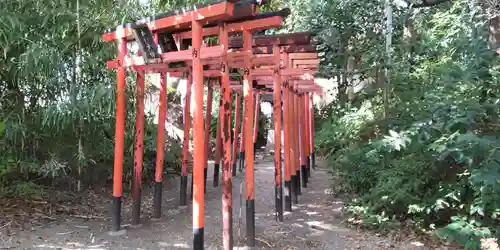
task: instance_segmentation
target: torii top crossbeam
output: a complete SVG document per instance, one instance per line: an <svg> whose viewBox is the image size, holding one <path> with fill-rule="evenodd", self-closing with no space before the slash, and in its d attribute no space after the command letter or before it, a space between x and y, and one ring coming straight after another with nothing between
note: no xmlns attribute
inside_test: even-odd
<svg viewBox="0 0 500 250"><path fill-rule="evenodd" d="M191 22L194 20L203 22L205 26L215 26L221 21L226 21L235 22L242 21L253 16L259 12L259 6L268 2L264 0L225 0L221 1L214 1L204 4L198 4L187 7L180 10L167 12L158 14L153 17L144 18L134 23L129 23L123 24L117 27L106 30L102 36L104 41L109 42L122 38L133 39L133 29L136 24L147 24L149 29L153 32L159 33L164 32L169 32L173 33L177 32L186 31L190 29Z"/></svg>
<svg viewBox="0 0 500 250"><path fill-rule="evenodd" d="M227 0L186 8L181 11L173 11L140 20L134 23L125 24L106 31L103 35L103 41L111 41L115 39L137 40L143 57L131 57L127 55L107 63L108 68L131 67L134 71L159 72L169 72L174 73L189 72L193 55L190 50L186 50L185 40L188 40L188 47L193 34L189 29L192 21L201 20L204 25L202 36L212 36L218 34L218 25L222 22L227 23L229 32L239 32L245 30L259 30L279 27L289 12L288 8L277 12L259 14L259 6L267 2L262 0L247 0L243 1ZM319 61L314 47L310 45L312 34L308 32L285 34L270 36L257 36L252 39L252 54L272 54L272 46L281 46L282 53L292 53L287 55L289 68L279 72L283 76L288 76L290 80L300 80L295 82L297 87L305 85L304 91L321 89L313 83L311 76L318 68ZM227 55L229 68L245 68L247 52L238 50L243 47L243 38L237 36L229 38L228 49L233 52L226 53L221 46L202 47L200 51L200 57L205 70L204 76L218 76L220 69L220 56ZM254 56L251 62L255 79L264 81L256 84L265 85L271 85L272 79L272 68L277 65L272 56ZM184 62L185 67L169 67L170 62ZM148 54L158 59L152 62L143 54ZM154 34L144 34L144 30ZM158 52L159 46L164 53ZM143 33L142 37L139 33Z"/></svg>

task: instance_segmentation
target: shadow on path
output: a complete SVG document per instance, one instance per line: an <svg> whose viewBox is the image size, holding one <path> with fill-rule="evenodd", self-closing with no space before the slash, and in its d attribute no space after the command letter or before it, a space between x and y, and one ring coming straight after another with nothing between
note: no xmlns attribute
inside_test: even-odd
<svg viewBox="0 0 500 250"><path fill-rule="evenodd" d="M342 202L331 198L328 191L332 183L331 175L321 168L312 171L309 185L299 197L299 204L293 207L293 213L286 213L284 223L276 222L274 211L274 167L272 161L257 160L255 168L256 219L256 238L257 246L253 249L329 249L387 249L376 242L360 243L360 234L341 225L341 216ZM118 237L108 236L110 222L108 217L85 219L68 218L66 222L29 231L25 231L8 239L10 245L15 249L179 249L192 249L192 226L191 206L184 209L178 209L179 183L177 178L165 184L163 211L163 217L158 220L151 220L149 208L143 208L141 218L143 225L139 228L131 228L125 224L128 234ZM205 206L205 249L222 249L222 232L221 187L213 188L211 179L213 167L210 163ZM245 173L239 173L233 180L233 216L235 249L245 249L245 202L243 177ZM149 204L152 196L151 192L143 190L143 204ZM96 204L106 215L109 204L108 199L103 198L103 204ZM130 221L130 210L122 213L124 224ZM130 203L130 198L126 197L124 207Z"/></svg>

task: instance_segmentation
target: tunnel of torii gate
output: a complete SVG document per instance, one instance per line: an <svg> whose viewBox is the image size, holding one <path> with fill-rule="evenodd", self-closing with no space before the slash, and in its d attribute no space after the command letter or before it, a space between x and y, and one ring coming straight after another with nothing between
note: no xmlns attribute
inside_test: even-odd
<svg viewBox="0 0 500 250"><path fill-rule="evenodd" d="M203 5L198 5L178 11L164 13L105 31L102 37L105 42L117 42L117 58L107 62L107 68L117 70L116 123L111 234L121 234L121 212L125 114L125 81L126 70L137 72L136 91L137 100L133 181L132 188L132 225L139 225L140 221L144 126L144 88L145 74L160 74L160 104L158 120L157 151L155 173L153 218L160 218L162 199L166 111L167 103L166 86L168 76L187 78L187 90L184 108L184 130L180 192L180 206L187 206L188 196L188 174L192 173L191 184L193 231L193 249L204 249L204 195L206 191L211 112L213 92L216 87L220 88L219 116L216 135L216 149L213 182L214 188L219 185L219 173L222 169L223 249L233 249L232 200L232 177L236 176L238 161L240 172L245 171L245 182L247 246L255 246L254 154L256 137L258 130L258 107L262 96L272 95L275 143L274 148L276 215L278 221L283 221L283 211L292 211L292 205L297 203L302 188L307 188L311 171L315 166L314 143L314 119L313 96L323 94L321 87L315 84L314 75L318 68L319 62L315 48L311 43L312 34L307 32L287 34L254 36L255 32L280 27L289 13L289 9L268 13L260 13L259 8L266 1L258 0L229 0ZM188 149L191 126L193 131L194 152L191 169ZM207 118L203 113L203 103L205 82L208 88ZM236 100L235 127L231 134L233 92ZM203 41L207 37L217 37L218 45L212 45ZM241 72L242 78L232 78L230 73ZM245 103L241 108L241 97ZM243 118L239 114L243 107ZM281 151L284 155L282 165Z"/></svg>

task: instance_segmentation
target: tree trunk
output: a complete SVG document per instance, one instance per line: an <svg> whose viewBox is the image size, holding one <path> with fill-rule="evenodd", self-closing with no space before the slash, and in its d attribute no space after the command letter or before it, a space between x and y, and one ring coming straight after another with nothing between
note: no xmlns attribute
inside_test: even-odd
<svg viewBox="0 0 500 250"><path fill-rule="evenodd" d="M347 74L348 68L348 56L344 56L345 59L343 63L337 78L338 88L338 100L341 107L345 106L347 104L348 100L347 90L348 84ZM345 41L341 41L341 43L339 47L339 54L347 54L347 43L348 39L343 40Z"/></svg>

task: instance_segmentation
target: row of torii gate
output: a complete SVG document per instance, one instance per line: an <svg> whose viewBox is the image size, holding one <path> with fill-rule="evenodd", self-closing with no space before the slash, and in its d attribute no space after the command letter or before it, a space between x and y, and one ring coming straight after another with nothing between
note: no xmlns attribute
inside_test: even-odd
<svg viewBox="0 0 500 250"><path fill-rule="evenodd" d="M107 68L117 70L116 119L112 219L112 233L121 232L121 211L125 114L125 98L126 70L137 72L137 106L132 194L133 203L132 224L139 225L140 211L144 124L144 86L145 74L159 72L161 85L156 158L153 217L161 218L161 209L164 157L165 127L167 100L167 76L187 77L187 91L184 109L184 131L180 195L180 206L186 206L188 198L187 192L189 169L189 133L192 125L194 146L192 174L193 249L204 249L204 193L206 189L208 148L213 87L217 81L220 88L220 105L217 129L214 175L214 187L218 186L220 163L222 167L223 249L233 249L232 200L232 176L236 175L238 156L238 142L240 142L239 165L245 167L245 181L247 245L251 247L255 245L254 158L254 144L258 129L258 107L261 94L273 94L274 138L274 149L276 214L279 221L283 221L283 211L292 211L292 203L297 203L301 187L307 187L311 167L315 167L314 144L314 112L312 100L314 94L322 95L322 88L315 84L314 78L319 62L315 48L311 43L311 33L305 33L253 36L253 32L280 27L290 11L286 9L277 12L259 13L263 0L227 0L210 4L198 5L178 11L170 12L105 31L102 37L105 42L116 42L118 47L117 59L107 62ZM204 124L203 105L205 82L209 85L207 116ZM235 126L231 137L232 91L236 95ZM203 40L207 37L218 37L218 44L209 46ZM244 99L242 129L240 133L240 102L242 95ZM129 50L128 44L138 44L139 50L135 54ZM239 80L229 75L237 71L244 76ZM192 104L193 114L192 121L189 112ZM281 158L282 149L284 153L284 167ZM193 104L189 103L193 94Z"/></svg>

